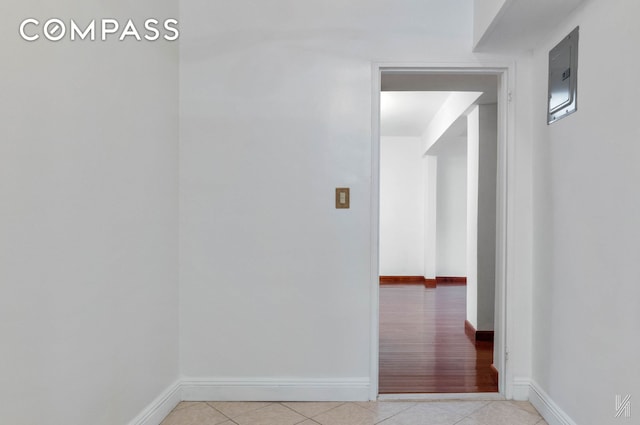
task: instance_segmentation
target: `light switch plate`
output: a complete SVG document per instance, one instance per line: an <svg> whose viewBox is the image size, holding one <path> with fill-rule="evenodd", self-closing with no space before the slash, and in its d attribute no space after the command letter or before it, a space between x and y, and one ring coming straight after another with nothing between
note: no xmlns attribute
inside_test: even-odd
<svg viewBox="0 0 640 425"><path fill-rule="evenodd" d="M336 188L336 193L335 197L336 209L346 209L350 208L350 188Z"/></svg>

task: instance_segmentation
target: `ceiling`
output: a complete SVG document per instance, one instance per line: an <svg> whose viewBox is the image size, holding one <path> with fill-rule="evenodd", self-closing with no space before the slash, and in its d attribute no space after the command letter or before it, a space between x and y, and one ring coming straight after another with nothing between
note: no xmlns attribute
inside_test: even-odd
<svg viewBox="0 0 640 425"><path fill-rule="evenodd" d="M484 93L476 103L481 104L488 104L497 103L497 88L498 80L496 75L480 75L464 73L426 73L388 70L383 72L381 83L381 136L412 137L421 137L435 115L452 92L460 92L471 91Z"/></svg>
<svg viewBox="0 0 640 425"><path fill-rule="evenodd" d="M489 27L474 47L474 52L490 52L515 53L535 49L539 44L540 40L544 38L578 7L586 0L507 0Z"/></svg>
<svg viewBox="0 0 640 425"><path fill-rule="evenodd" d="M466 116L463 115L455 121L437 142L428 149L427 154L429 155L441 157L448 156L466 156L467 152L467 121Z"/></svg>
<svg viewBox="0 0 640 425"><path fill-rule="evenodd" d="M440 109L451 92L432 92L392 91L386 91L381 93L381 136L421 137L431 120Z"/></svg>
<svg viewBox="0 0 640 425"><path fill-rule="evenodd" d="M398 70L385 70L382 75L381 82L381 91L471 91L491 93L497 93L497 75L493 74L473 74L458 72L436 73L420 71L409 71L400 69Z"/></svg>

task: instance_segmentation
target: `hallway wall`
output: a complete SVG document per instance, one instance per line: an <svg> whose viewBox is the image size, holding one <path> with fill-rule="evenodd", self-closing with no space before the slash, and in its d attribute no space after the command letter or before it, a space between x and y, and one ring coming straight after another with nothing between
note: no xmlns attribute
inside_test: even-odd
<svg viewBox="0 0 640 425"><path fill-rule="evenodd" d="M485 331L494 330L494 315L496 303L496 269L500 267L496 262L496 210L497 186L496 182L497 154L497 105L475 105L467 116L467 208L466 263L467 274L467 320L475 329Z"/></svg>
<svg viewBox="0 0 640 425"><path fill-rule="evenodd" d="M534 215L535 221L534 260L533 380L577 424L595 423L606 424L622 423L630 419L615 419L615 395L640 394L640 342L638 338L640 288L637 283L638 241L640 237L640 200L636 182L640 181L637 105L640 94L637 78L640 68L640 60L636 52L640 33L637 18L640 14L640 3L622 0L594 0L588 2L550 35L534 55ZM578 112L550 125L546 125L548 51L579 24Z"/></svg>
<svg viewBox="0 0 640 425"><path fill-rule="evenodd" d="M163 19L177 16L176 0L145 0L132 3L93 1L42 1L3 2L0 18L0 49L3 58L0 74L0 284L0 424L95 425L120 425L129 423L178 378L178 287L177 262L178 44L165 42L110 41L26 41L18 36L19 23L28 16L44 20L53 17L87 23L92 19L127 16L141 24L149 15Z"/></svg>
<svg viewBox="0 0 640 425"><path fill-rule="evenodd" d="M90 423L100 425L128 423L184 373L190 396L261 398L287 388L296 399L324 394L343 399L375 397L372 318L377 270L369 252L377 242L372 236L372 61L501 66L514 65L508 87L526 95L530 83L526 59L487 55L471 53L472 12L469 0L388 3L383 1L326 1L322 3L184 0L180 2L181 44L123 42L27 44L16 36L19 20L36 13L42 19L55 15L82 20L106 17L174 17L177 2L140 2L126 6L102 2L10 2L3 7L0 44L4 55L1 110L0 181L0 280L4 296L0 298L0 328L5 348L0 365L2 421L59 424ZM510 250L510 368L505 378L529 376L529 351L525 329L529 327L528 199L530 163L528 153L528 96L515 97L511 127L515 149L510 151L510 233L523 242ZM334 187L351 186L351 210L334 210Z"/></svg>
<svg viewBox="0 0 640 425"><path fill-rule="evenodd" d="M371 372L378 359L371 358L371 308L375 267L371 261L371 203L372 155L371 126L372 61L424 61L428 63L509 63L513 60L472 53L472 2L465 0L386 3L381 1L303 3L278 0L270 2L185 0L181 2L181 38L180 99L181 240L180 299L181 371L194 379L193 394L230 394L229 382L244 383L232 388L238 394L256 397L256 387L280 391L277 384L295 377L296 387L330 388L362 398L371 397ZM512 363L514 374L528 376L528 353L513 342ZM334 187L351 186L351 209L334 209ZM516 270L512 295L528 287L526 260L525 266ZM513 304L516 312L529 311L518 303L528 303L525 295ZM526 315L518 326L529 326ZM514 177L512 191L521 184ZM519 262L517 252L509 260Z"/></svg>
<svg viewBox="0 0 640 425"><path fill-rule="evenodd" d="M441 154L437 161L437 190L438 194L437 207L437 223L436 276L466 276L466 221L467 217L466 200L467 180L466 182L467 170L466 156Z"/></svg>
<svg viewBox="0 0 640 425"><path fill-rule="evenodd" d="M275 384L294 376L301 385L337 385L359 397L368 398L370 365L371 217L371 60L433 59L475 60L470 54L472 10L470 2L461 0L443 3L402 1L389 8L387 2L333 1L313 4L278 0L272 2L184 0L181 4L181 153L181 368L184 376L205 378L213 392L224 387L225 378L244 379L249 397L251 384L260 380ZM351 209L334 209L334 187L351 186Z"/></svg>
<svg viewBox="0 0 640 425"><path fill-rule="evenodd" d="M422 141L420 137L381 137L380 144L380 276L422 276L424 269L424 192L423 161L421 149Z"/></svg>
<svg viewBox="0 0 640 425"><path fill-rule="evenodd" d="M496 214L497 186L496 179L497 157L497 105L479 105L479 131L480 129L478 162L477 237L477 260L478 308L477 323L473 323L477 330L494 330L494 313L496 302L495 292L496 284Z"/></svg>
<svg viewBox="0 0 640 425"><path fill-rule="evenodd" d="M326 2L313 5L278 0L268 3L247 1L217 2L190 0L182 2L181 89L181 168L182 172L181 361L185 376L283 379L291 376L314 382L327 378L363 391L360 396L366 397L370 371L370 314L371 268L370 264L371 62L374 58L467 57L471 38L471 4L466 1L414 3L405 0L389 8L382 2ZM334 187L351 186L351 210L334 210L333 199Z"/></svg>

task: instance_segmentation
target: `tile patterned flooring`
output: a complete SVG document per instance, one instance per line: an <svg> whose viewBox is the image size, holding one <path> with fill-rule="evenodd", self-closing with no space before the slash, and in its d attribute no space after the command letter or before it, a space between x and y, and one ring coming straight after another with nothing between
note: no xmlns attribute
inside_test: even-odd
<svg viewBox="0 0 640 425"><path fill-rule="evenodd" d="M261 402L181 402L160 425L358 425L548 425L529 402L505 401L422 401L412 402L390 401L378 402L283 402L279 403Z"/></svg>

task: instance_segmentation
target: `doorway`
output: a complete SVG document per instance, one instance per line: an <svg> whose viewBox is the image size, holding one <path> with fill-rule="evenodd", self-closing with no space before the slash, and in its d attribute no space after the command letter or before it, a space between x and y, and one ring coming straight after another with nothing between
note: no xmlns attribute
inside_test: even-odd
<svg viewBox="0 0 640 425"><path fill-rule="evenodd" d="M497 156L497 172L493 172L497 182L494 217L496 218L495 240L494 279L495 295L491 294L494 304L493 312L494 347L491 361L498 373L498 392L505 394L504 378L505 374L506 294L506 176L507 164L506 160L508 95L507 82L509 68L461 67L450 68L436 67L400 67L376 65L374 69L373 103L373 131L372 180L373 184L372 223L372 283L374 287L372 298L373 309L372 326L373 338L371 370L372 398L378 395L380 372L380 299L381 291L378 277L380 268L380 178L381 132L380 119L381 91L404 91L469 92L478 91L477 85L487 80L496 80L494 92L497 111ZM439 292L442 303L450 302L460 307L461 298L459 294L467 295L459 288L450 287ZM435 283L435 270L429 271L427 266L422 274L430 281L432 277ZM396 292L396 301L409 293ZM414 303L418 301L415 296L409 296L408 300ZM437 389L423 392L446 392L436 388ZM427 246L424 253L425 257L429 255ZM479 324L477 315L473 320ZM412 279L417 276L407 276Z"/></svg>

